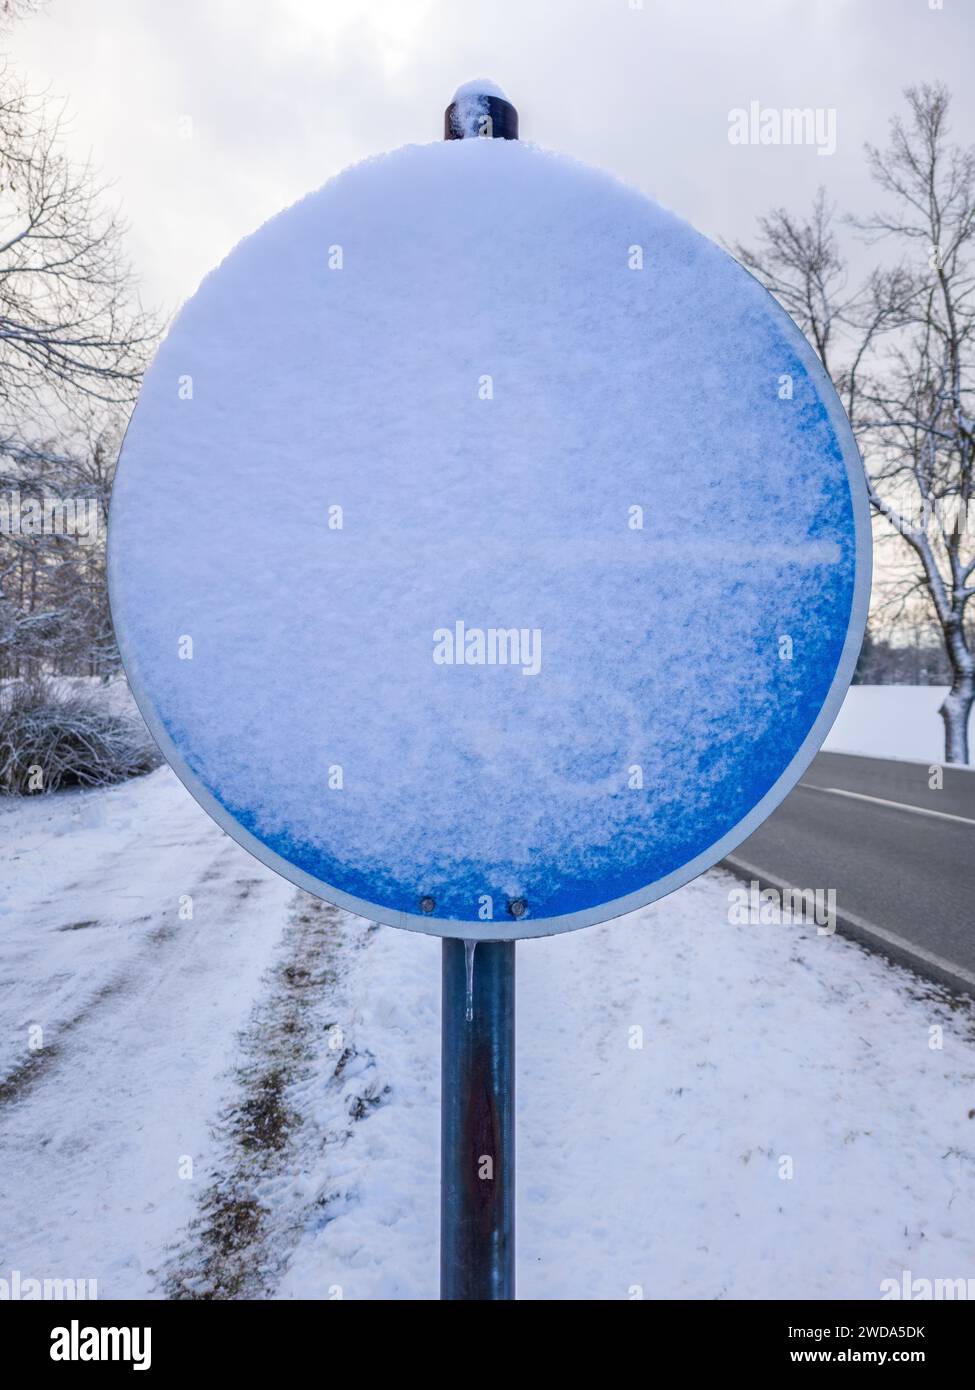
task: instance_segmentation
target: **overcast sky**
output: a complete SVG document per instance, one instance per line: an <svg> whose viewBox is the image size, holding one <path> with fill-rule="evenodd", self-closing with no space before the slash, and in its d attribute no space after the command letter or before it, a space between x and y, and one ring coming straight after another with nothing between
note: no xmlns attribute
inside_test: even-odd
<svg viewBox="0 0 975 1390"><path fill-rule="evenodd" d="M942 79L955 91L955 132L967 142L975 139L975 101L969 72L975 44L975 2L946 0L940 10L925 0L692 0L554 0L86 0L51 0L44 12L16 27L8 42L14 61L35 83L67 98L72 115L71 150L92 157L112 181L131 229L130 250L150 304L173 309L241 236L349 163L381 150L442 137L442 112L457 84L478 76L493 77L520 110L522 136L604 167L659 199L715 238L748 237L757 214L774 202L803 207L821 182L844 204L863 208L871 197L863 175L862 142L880 141L905 84ZM815 147L729 145L729 111L754 101L765 107L813 107L836 112L836 153L821 156Z"/></svg>

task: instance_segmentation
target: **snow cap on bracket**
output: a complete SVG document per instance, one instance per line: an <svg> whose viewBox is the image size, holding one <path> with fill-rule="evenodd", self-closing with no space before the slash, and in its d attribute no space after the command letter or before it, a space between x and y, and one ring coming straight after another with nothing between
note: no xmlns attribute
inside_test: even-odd
<svg viewBox="0 0 975 1390"><path fill-rule="evenodd" d="M518 113L501 88L491 80L484 78L463 84L458 88L445 112L444 125L444 140L476 138L518 139Z"/></svg>

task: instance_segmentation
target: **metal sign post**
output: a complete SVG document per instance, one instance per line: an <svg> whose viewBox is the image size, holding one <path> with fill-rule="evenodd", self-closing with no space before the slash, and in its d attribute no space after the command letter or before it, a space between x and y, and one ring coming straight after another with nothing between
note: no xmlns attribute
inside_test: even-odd
<svg viewBox="0 0 975 1390"><path fill-rule="evenodd" d="M473 942L444 938L442 950L441 1179L440 1287L443 1300L502 1300L515 1298L515 1134L514 1111L515 993L515 942ZM509 102L493 95L476 102L454 100L445 111L444 139L518 138L518 112Z"/></svg>
<svg viewBox="0 0 975 1390"><path fill-rule="evenodd" d="M515 942L473 943L444 938L442 952L441 1229L440 1240L442 1300L501 1300L515 1297L515 1124L514 1120L515 972Z"/></svg>

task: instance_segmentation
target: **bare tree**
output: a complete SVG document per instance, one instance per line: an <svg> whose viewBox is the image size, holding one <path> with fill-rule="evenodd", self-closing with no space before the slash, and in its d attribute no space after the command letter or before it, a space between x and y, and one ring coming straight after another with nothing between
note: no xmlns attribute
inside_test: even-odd
<svg viewBox="0 0 975 1390"><path fill-rule="evenodd" d="M132 275L122 251L123 228L115 214L105 210L106 191L88 165L74 167L62 150L64 109L52 110L47 98L32 96L7 65L0 67L0 437L19 442L77 407L80 398L115 405L133 400L155 328L137 302Z"/></svg>
<svg viewBox="0 0 975 1390"><path fill-rule="evenodd" d="M88 164L74 165L63 151L64 111L43 94L33 94L0 57L0 676L36 676L43 670L95 675L117 667L105 592L105 520L118 441L156 335L156 322L142 310L123 247L124 227L106 201L107 191ZM40 7L38 0L0 0L0 34L16 20ZM40 529L21 525L21 508L43 502L55 524ZM85 510L85 529L56 524ZM90 535L92 511L97 519L97 536Z"/></svg>
<svg viewBox="0 0 975 1390"><path fill-rule="evenodd" d="M108 608L105 546L109 502L122 429L122 419L88 434L80 429L58 446L51 444L20 450L5 472L0 459L0 621L0 678L35 677L45 672L107 677L119 669L119 661Z"/></svg>
<svg viewBox="0 0 975 1390"><path fill-rule="evenodd" d="M47 0L2 0L0 7L0 31L8 29L19 19L42 9Z"/></svg>
<svg viewBox="0 0 975 1390"><path fill-rule="evenodd" d="M902 606L923 598L935 615L951 669L951 686L941 708L948 762L969 762L968 721L975 698L975 658L967 605L975 593L975 426L973 400L975 385L975 152L949 143L949 94L942 85L907 89L907 116L892 119L887 149L866 148L869 173L887 202L871 217L842 220L871 247L890 250L889 261L876 265L854 289L849 289L849 260L841 246L836 212L821 190L805 221L779 208L760 220L761 242L755 250L736 245L735 254L778 298L813 343L843 399L867 466L871 503L911 562L900 579L894 570L891 599Z"/></svg>

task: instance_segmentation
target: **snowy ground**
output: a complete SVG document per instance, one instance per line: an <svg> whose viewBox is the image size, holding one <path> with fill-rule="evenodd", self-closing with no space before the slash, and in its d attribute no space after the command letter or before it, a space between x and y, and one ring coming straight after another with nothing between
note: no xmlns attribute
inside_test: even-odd
<svg viewBox="0 0 975 1390"><path fill-rule="evenodd" d="M856 685L850 687L835 723L824 745L826 751L853 753L869 756L923 761L930 764L943 762L945 754L944 726L938 711L947 691L944 686ZM975 717L970 723L970 737L975 743Z"/></svg>
<svg viewBox="0 0 975 1390"><path fill-rule="evenodd" d="M0 803L4 856L0 886L0 1272L4 1276L97 1278L102 1296L433 1298L437 1292L439 942L352 919L289 888L224 837L165 770L113 790ZM886 1277L975 1277L975 1037L972 1013L839 937L820 937L804 926L730 926L727 875L715 871L654 907L612 924L518 946L518 1278L521 1298L672 1297L876 1298Z"/></svg>

